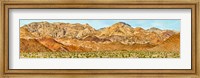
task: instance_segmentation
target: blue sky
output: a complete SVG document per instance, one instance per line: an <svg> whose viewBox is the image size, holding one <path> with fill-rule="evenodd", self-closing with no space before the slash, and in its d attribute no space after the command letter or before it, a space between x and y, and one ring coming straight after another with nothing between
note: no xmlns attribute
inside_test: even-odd
<svg viewBox="0 0 200 78"><path fill-rule="evenodd" d="M40 20L36 19L38 20L26 19L21 19L20 22L20 27L30 23L33 22L39 22L46 21L51 23L56 22L71 23L79 23L84 24L88 23L91 26L96 29L100 29L101 28L110 26L118 22L124 22L130 25L134 28L137 27L141 27L145 29L150 29L148 28L155 27L161 29L166 29L180 31L180 27L181 21L177 19L169 19L165 20L157 19L136 19L120 20L113 19L111 20L108 19L96 20L93 19L91 20L86 19L82 20L65 19L61 19L47 20Z"/></svg>

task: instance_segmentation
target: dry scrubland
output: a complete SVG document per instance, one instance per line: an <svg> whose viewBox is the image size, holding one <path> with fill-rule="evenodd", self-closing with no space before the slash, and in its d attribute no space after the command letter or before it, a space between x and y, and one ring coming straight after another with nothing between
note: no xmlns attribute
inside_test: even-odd
<svg viewBox="0 0 200 78"><path fill-rule="evenodd" d="M77 23L73 24L56 22L58 23L40 22L34 22L20 27L20 57L23 58L180 58L180 33L172 30L163 30L153 27L149 29L144 29L140 27L133 27L128 24L121 22L116 23L111 26L102 28L97 30L88 24L81 24Z"/></svg>
<svg viewBox="0 0 200 78"><path fill-rule="evenodd" d="M180 54L176 52L153 52L137 51L113 51L111 52L106 51L102 52L26 52L20 53L20 57L23 58L180 58Z"/></svg>

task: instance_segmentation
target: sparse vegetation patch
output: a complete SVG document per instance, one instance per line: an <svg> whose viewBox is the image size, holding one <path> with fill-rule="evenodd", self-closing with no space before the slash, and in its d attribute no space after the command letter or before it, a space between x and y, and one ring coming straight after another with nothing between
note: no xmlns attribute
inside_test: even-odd
<svg viewBox="0 0 200 78"><path fill-rule="evenodd" d="M110 51L112 52L108 51L103 51L105 52L24 52L20 53L20 57L23 58L180 58L180 54L176 52L153 52L137 51Z"/></svg>

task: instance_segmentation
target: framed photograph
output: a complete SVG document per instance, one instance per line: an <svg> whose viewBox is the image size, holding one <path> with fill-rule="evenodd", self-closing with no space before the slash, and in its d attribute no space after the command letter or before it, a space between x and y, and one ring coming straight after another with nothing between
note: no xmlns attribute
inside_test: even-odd
<svg viewBox="0 0 200 78"><path fill-rule="evenodd" d="M99 75L106 74L110 76L116 74L121 76L126 75L130 75L135 76L141 74L144 76L152 75L150 76L181 76L185 75L189 76L198 77L199 67L198 33L199 29L198 12L199 14L198 6L199 8L198 2L140 2L130 1L132 2L108 1L92 2L88 1L78 2L80 1L70 2L72 1L60 2L24 2L2 1L2 19L1 30L3 31L2 36L3 44L1 44L2 50L1 49L2 69L3 76L22 75L32 76L30 75L39 75L43 74L44 76L57 75L63 75L67 76L72 75L92 75L96 74Z"/></svg>

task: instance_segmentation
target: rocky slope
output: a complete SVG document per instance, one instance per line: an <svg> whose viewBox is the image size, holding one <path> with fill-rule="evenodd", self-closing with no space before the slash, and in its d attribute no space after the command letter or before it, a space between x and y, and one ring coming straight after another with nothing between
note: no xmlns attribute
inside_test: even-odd
<svg viewBox="0 0 200 78"><path fill-rule="evenodd" d="M180 33L176 34L175 34L159 45L148 50L153 51L157 51L170 52L180 52Z"/></svg>
<svg viewBox="0 0 200 78"><path fill-rule="evenodd" d="M26 29L36 37L39 38L47 37L58 38L68 37L66 38L79 38L84 37L96 31L95 30L95 29L90 26L88 25L90 24L84 24L84 25L77 23L76 24L62 23L56 22L56 23L40 22L35 22L31 23L27 25L26 25L22 27Z"/></svg>
<svg viewBox="0 0 200 78"><path fill-rule="evenodd" d="M71 52L78 51L82 52L89 51L98 51L119 50L129 50L127 51L136 50L145 50L162 44L165 42L174 35L178 33L177 32L170 30L162 30L154 27L146 30L142 28L138 27L133 28L128 24L121 22L116 23L111 26L96 30L93 28L88 24L81 24L77 23L73 24L67 23L54 22L56 23L42 22L34 22L27 25L22 26L20 29L20 43L23 43L19 45L21 46L20 51L25 52L31 51L26 49L26 48L31 47L35 47L34 44L32 43L36 43L35 45L39 45L43 47L40 48L45 50L38 50L36 47L36 50L32 50L37 52L40 51L62 52ZM170 44L171 45L174 43ZM33 49L35 48L30 48Z"/></svg>
<svg viewBox="0 0 200 78"><path fill-rule="evenodd" d="M38 40L34 39L25 39L21 38L20 41L20 52L52 52L50 49L41 44Z"/></svg>

